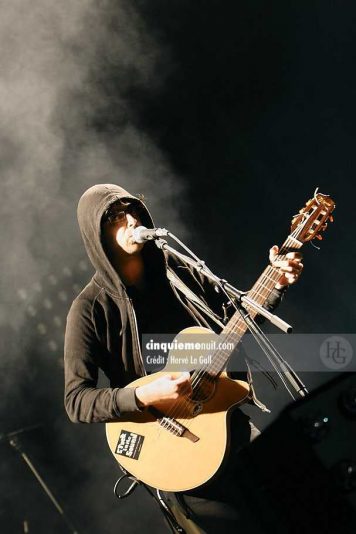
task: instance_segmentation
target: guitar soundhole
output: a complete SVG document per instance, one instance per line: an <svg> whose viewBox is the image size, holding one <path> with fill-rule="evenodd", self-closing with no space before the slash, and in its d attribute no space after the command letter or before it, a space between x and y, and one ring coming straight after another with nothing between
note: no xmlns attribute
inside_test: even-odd
<svg viewBox="0 0 356 534"><path fill-rule="evenodd" d="M193 389L192 400L199 402L205 402L210 399L213 395L215 390L215 380L211 376L207 374L195 376L195 373L194 373L191 380Z"/></svg>

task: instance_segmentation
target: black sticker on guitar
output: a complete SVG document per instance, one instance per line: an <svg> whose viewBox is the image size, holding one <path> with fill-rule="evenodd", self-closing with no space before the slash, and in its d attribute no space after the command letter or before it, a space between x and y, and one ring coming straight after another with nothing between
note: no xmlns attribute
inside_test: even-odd
<svg viewBox="0 0 356 534"><path fill-rule="evenodd" d="M139 457L144 439L144 436L128 431L122 430L119 436L119 439L115 451L116 454L128 457L137 460Z"/></svg>

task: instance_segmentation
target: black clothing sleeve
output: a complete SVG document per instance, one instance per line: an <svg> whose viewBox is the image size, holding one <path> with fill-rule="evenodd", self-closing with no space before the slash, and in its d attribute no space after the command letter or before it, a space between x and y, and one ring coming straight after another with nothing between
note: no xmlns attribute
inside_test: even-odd
<svg viewBox="0 0 356 534"><path fill-rule="evenodd" d="M100 359L105 348L100 344L95 331L95 325L92 315L92 305L83 299L76 299L73 303L67 318L67 325L65 337L64 357L65 379L65 408L71 421L87 423L98 422L108 422L119 418L122 413L135 411L139 409L136 403L135 388L97 388L99 365Z"/></svg>

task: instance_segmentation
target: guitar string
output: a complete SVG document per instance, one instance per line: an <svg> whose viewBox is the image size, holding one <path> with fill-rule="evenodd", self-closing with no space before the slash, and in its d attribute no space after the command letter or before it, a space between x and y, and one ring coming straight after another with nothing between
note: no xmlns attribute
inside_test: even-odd
<svg viewBox="0 0 356 534"><path fill-rule="evenodd" d="M234 345L236 346L245 332L246 329L238 328L240 335L236 336L236 328L241 320L241 317L239 317L237 323L235 320L230 330L230 332L228 331L224 338L226 340L231 340L232 335L234 338ZM265 279L267 278L275 284L280 278L280 273L274 268L266 269L261 279ZM225 366L226 358L227 354L223 350L223 361L224 365L222 366L221 357L217 360L217 364L212 367L213 371L213 375L215 374L217 375ZM258 284L262 291L259 290L259 289L251 291L252 295L261 295L262 292L263 301L265 301L268 295L264 294L264 290L268 290L273 289L268 287L264 284ZM284 255L283 254L279 254L277 259L279 260L283 259ZM216 382L212 376L210 379L211 382ZM272 275L266 277L266 272ZM209 381L209 374L205 379ZM238 338L236 343L236 337ZM198 388L200 385L198 382Z"/></svg>
<svg viewBox="0 0 356 534"><path fill-rule="evenodd" d="M271 288L267 285L264 284L269 282L267 281L278 282L278 277L276 280L275 276L280 276L277 270L271 266L266 268L256 283L254 287L257 285L258 287L257 291L253 288L249 293L249 295L253 295L255 298L262 295L264 301L265 301L269 292L274 288ZM302 230L305 225L305 220L301 220L297 227L295 229L287 238L285 242L282 246L277 257L276 258L277 260L284 259L284 254L282 254L283 251L288 252L290 246L297 249L301 247L303 243L296 239L298 235ZM308 218L308 220L320 210L315 209ZM267 289L266 290L267 295L263 295L263 289ZM216 371L220 371L220 367ZM202 369L202 374L204 371ZM325 213L322 214L325 216ZM249 308L248 306L245 307Z"/></svg>
<svg viewBox="0 0 356 534"><path fill-rule="evenodd" d="M280 275L277 270L278 269L269 266L265 270L252 289L249 294L254 296L254 298L262 296L262 303L266 301L268 294L273 288L273 286L270 287L262 282L268 283L268 281L275 283L277 282ZM199 387L204 377L205 370L209 367L202 367L204 368L197 374L192 383L192 389ZM293 231L285 242L275 260L281 260L284 256L281 252L288 244L292 245L294 240ZM241 316L232 321L233 325L227 333L224 339L230 339L233 331L233 327L237 327L241 321ZM222 363L225 365L226 358L224 358L223 362L220 361L218 367L214 370L214 365L211 369L218 373L222 372ZM237 342L233 344L236 346L245 332L246 328L244 330L240 328L242 331ZM301 229L299 224L295 231L296 236L300 228ZM183 404L179 401L177 408L178 408ZM211 377L210 380L215 382L215 377ZM166 419L168 420L171 414L167 414ZM264 290L266 290L266 294L262 295ZM257 290L254 288L257 284ZM256 312L253 312L255 317ZM188 404L186 400L185 404ZM234 332L234 337L236 336ZM209 372L208 377L209 379Z"/></svg>
<svg viewBox="0 0 356 534"><path fill-rule="evenodd" d="M221 364L221 356L211 368L211 372L204 375L206 369L203 369L195 378L192 383L192 391L198 390L204 388L200 395L206 401L209 396L206 395L206 384L209 388L209 384L213 389L217 383L216 378L217 376L225 365ZM167 415L163 422L162 426L166 428L172 427L170 419L174 418L177 419L181 413L180 424L189 429L190 425L186 417L183 420L184 412L188 413L191 410L187 410L191 405L192 401L187 394L186 398L180 398L173 408ZM244 332L243 330L238 337L239 338L236 342L236 334L228 331L224 338L231 341L232 334L234 338L233 343L235 347L241 338ZM173 431L173 433L179 434L180 430ZM197 401L199 401L199 394L197 397ZM224 358L224 364L225 364L226 358ZM277 281L278 277L275 281ZM211 393L213 393L212 389Z"/></svg>
<svg viewBox="0 0 356 534"><path fill-rule="evenodd" d="M210 367L212 374L206 372L209 366L204 366L197 374L194 378L191 384L192 388L192 392L200 388L204 380L213 388L216 383L216 378L219 372L221 372L222 365L221 358L218 358L217 363L215 363ZM179 412L183 413L190 407L192 402L188 396L181 398L175 404L165 418L166 419L166 423L160 425L167 430L171 425L169 419L175 419L179 418L182 425L189 429L189 419L181 417L179 417ZM236 335L234 331L241 319L241 316L238 316L237 321L233 321L230 332L229 330L224 336L222 343L232 341L232 335L235 339ZM235 348L245 332L241 332L241 336L237 336L239 340L234 339L233 342ZM282 259L282 255L278 255L278 260ZM280 276L279 274L277 279L272 281L276 282ZM269 277L270 280L273 280Z"/></svg>
<svg viewBox="0 0 356 534"><path fill-rule="evenodd" d="M267 301L268 293L273 290L273 286L269 287L267 282L272 282L275 284L280 278L280 274L277 269L269 265L264 271L253 287L249 292L249 296L253 296L254 298L262 296L261 304ZM290 246L294 248L300 248L303 243L301 242L299 247L295 247L295 238L298 234L298 231L301 230L300 225L290 234L281 248L278 255L276 256L276 260L283 260L287 255L283 254L283 250L287 253ZM208 375L204 377L205 370L209 368L204 366L192 381L192 389L199 387L204 378L206 380L210 378L210 382L216 382L216 377ZM235 331L241 321L241 316L236 316L234 321L229 322L230 328L225 335L224 340L231 339L232 334L235 338L236 336ZM218 366L209 366L218 375L222 371L226 363L226 356L230 356L231 352L223 358L223 362L218 360ZM247 328L240 327L241 333L234 345L237 346L245 332ZM177 403L177 408L181 407L182 402ZM188 401L189 397L187 395L187 401L184 403L189 405ZM258 313L252 311L254 316ZM169 414L165 417L169 419ZM247 309L251 307L246 305ZM266 294L262 293L266 290Z"/></svg>
<svg viewBox="0 0 356 534"><path fill-rule="evenodd" d="M275 284L280 278L280 274L277 269L271 266L268 266L257 281L252 289L250 290L249 295L254 298L262 296L264 302L268 298L268 292L273 291L273 287L269 288L263 282L269 281ZM210 367L213 372L212 377L209 372L204 376L208 367L207 365L200 370L194 378L191 385L193 393L198 388L199 388L204 379L211 383L216 383L216 377L214 374L218 375L222 370L222 363L225 364L225 357L223 362L218 358L217 363ZM167 422L160 426L168 428L171 425L169 419L179 418L178 412L184 407L190 407L192 401L188 397L179 399L166 416ZM241 320L241 316L234 320L232 325L224 336L224 341L231 340L232 336L236 337L235 330ZM292 233L282 246L277 256L275 261L279 261L284 259L285 255L283 251L292 244L293 239L289 239L294 237ZM234 343L235 347L236 347L246 330L245 329ZM266 290L267 294L263 294ZM257 289L254 288L257 284ZM182 422L186 420L185 417Z"/></svg>
<svg viewBox="0 0 356 534"><path fill-rule="evenodd" d="M269 293L273 288L266 287L261 281L261 280L265 281L267 279L274 282L273 283L277 282L280 277L280 273L276 270L278 269L268 266L262 274L258 280L255 285L260 286L263 292L264 287ZM231 329L225 334L224 341L227 339L231 339L231 334L235 337L235 332ZM257 291L252 288L249 293L249 295L260 296L262 291L258 290ZM276 259L279 260L283 260L285 256L283 253L279 253ZM286 239L286 242L281 249L281 252L288 244ZM262 295L263 299L267 299L268 295ZM268 274L276 275L271 278ZM239 321L242 316L238 316ZM275 276L279 277L276 280Z"/></svg>
<svg viewBox="0 0 356 534"><path fill-rule="evenodd" d="M160 425L163 427L168 428L171 424L170 419L179 417L179 411L183 408L191 405L191 401L188 396L180 399L165 417L166 422ZM199 388L201 384L204 379L203 375L207 367L204 368L195 378L192 383L192 390ZM205 378L205 380L212 384L216 384L215 376L211 376L208 374ZM213 368L213 374L218 372L222 366L220 364L217 368L215 364L215 369ZM225 335L225 339L231 339L231 334L236 335L231 331ZM234 345L236 346L238 342L241 338L244 332L241 332L242 335L239 337L238 341L234 340L235 341ZM275 281L273 278L273 282L275 282L280 278L280 274L276 272L278 277ZM279 254L278 260L282 259L283 255ZM181 420L181 425L186 419L185 417L184 420ZM186 427L190 425L184 425ZM266 298L266 296L263 297Z"/></svg>
<svg viewBox="0 0 356 534"><path fill-rule="evenodd" d="M257 290L253 288L250 292L251 296L256 299L256 296L262 296L264 302L267 298L269 293L274 287L270 288L260 281L270 280L274 284L280 279L280 274L276 268L268 266L262 274L254 286L258 286ZM195 378L192 383L192 390L199 388L203 380L207 381L211 383L216 383L215 376L210 376L210 372L205 378L203 375L208 367L206 365ZM169 419L178 417L178 411L186 405L190 406L189 397L186 397L186 399L182 398L171 411L173 413L168 413L166 417L167 420L166 427L170 426ZM232 335L236 338L235 330L242 317L239 316L237 321L234 321L235 325L233 325L225 335L224 340L231 340ZM216 375L222 370L222 366L221 357L218 360L218 365L209 366ZM277 255L276 260L283 260L285 256L283 253L283 249L289 244L287 239L285 244L281 248L281 253ZM234 345L237 345L245 331L245 329L238 338L237 343L234 339ZM181 425L183 422L187 419L181 419ZM187 428L190 425L183 425ZM267 294L263 294L266 290ZM225 357L224 359L224 365L225 363Z"/></svg>
<svg viewBox="0 0 356 534"><path fill-rule="evenodd" d="M262 300L261 305L267 298L269 293L273 288L265 284L269 281L275 284L278 280L280 278L280 274L276 268L269 266L265 270L252 289L249 293L249 296L258 301L258 297L262 296ZM287 246L290 244L288 238L281 248L281 250L276 259L281 260L285 258L285 256L283 253ZM246 306L251 312L251 308L247 305ZM236 324L232 327L236 329ZM256 315L256 313L253 314Z"/></svg>
<svg viewBox="0 0 356 534"><path fill-rule="evenodd" d="M251 298L255 299L259 297L263 299L262 303L266 301L269 293L274 289L268 286L268 282L276 283L281 276L277 268L272 266L268 266L261 275L252 288L248 293ZM223 350L219 353L223 352L224 357L223 362L221 356L216 360L213 365L204 365L195 376L192 381L191 385L193 393L200 387L204 380L213 385L216 381L218 374L220 374L225 366L226 355ZM185 410L191 407L191 396L187 396L177 400L164 418L167 422L159 425L163 428L167 428L172 425L169 419L181 418L182 423L188 419L179 417L179 411L183 415ZM237 346L246 330L238 327L242 319L240 315L235 320L229 321L229 330L224 334L222 343L233 342L234 346ZM275 261L281 261L286 257L283 252L293 244L295 237L292 232L280 249ZM232 340L232 337L236 337L235 329L242 330L237 340ZM206 372L209 368L212 372L212 374ZM245 308L249 309L248 304ZM297 235L297 228L295 232ZM187 428L189 426L183 425Z"/></svg>

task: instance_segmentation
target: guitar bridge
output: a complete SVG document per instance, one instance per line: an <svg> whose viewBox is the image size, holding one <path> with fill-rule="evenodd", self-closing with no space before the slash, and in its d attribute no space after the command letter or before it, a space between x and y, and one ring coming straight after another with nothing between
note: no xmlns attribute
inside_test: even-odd
<svg viewBox="0 0 356 534"><path fill-rule="evenodd" d="M161 426L172 433L178 436L182 436L186 428L174 419L166 417L164 417L159 420L160 427Z"/></svg>
<svg viewBox="0 0 356 534"><path fill-rule="evenodd" d="M156 417L159 424L162 427L178 437L184 437L188 439L193 442L197 442L199 439L199 437L192 433L188 428L181 424L176 420L172 418L167 417L162 413L154 407L149 408L150 413Z"/></svg>

